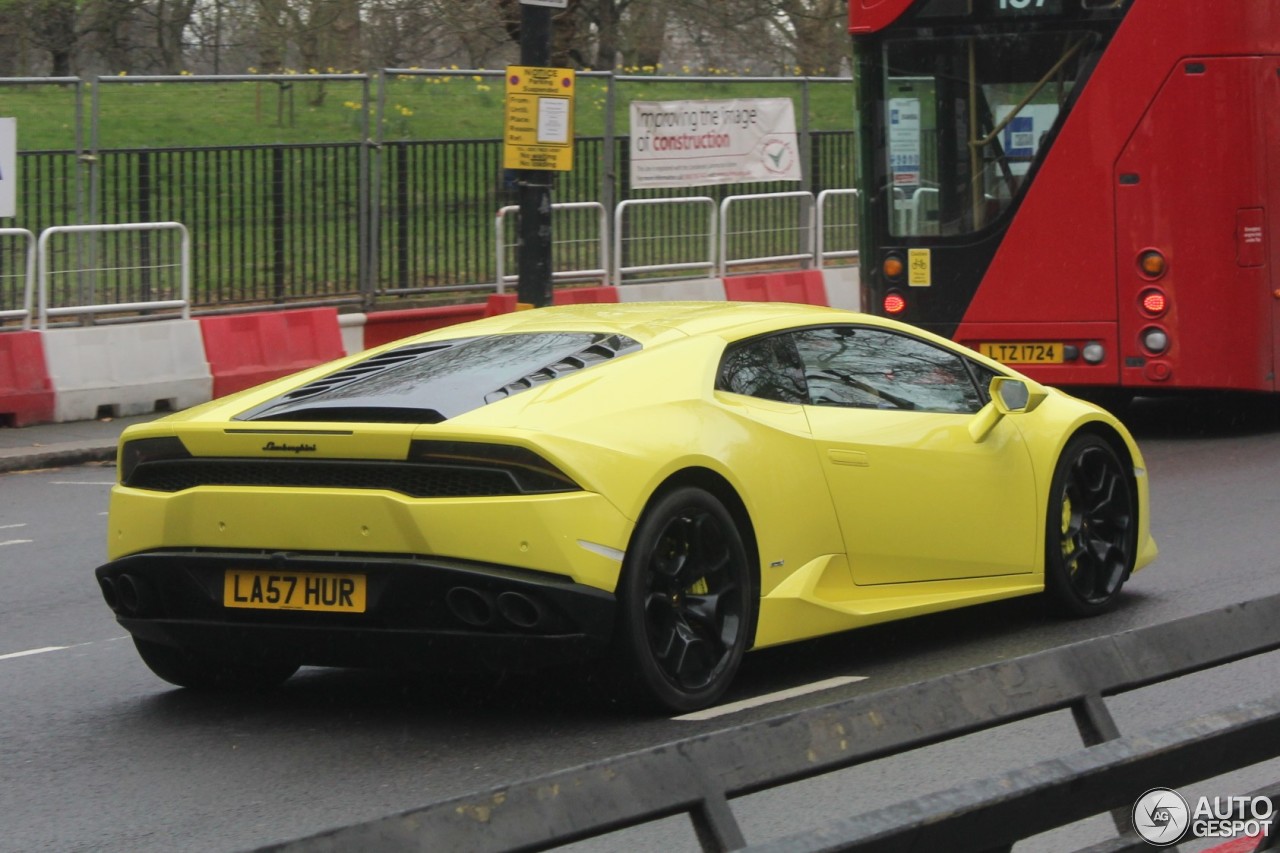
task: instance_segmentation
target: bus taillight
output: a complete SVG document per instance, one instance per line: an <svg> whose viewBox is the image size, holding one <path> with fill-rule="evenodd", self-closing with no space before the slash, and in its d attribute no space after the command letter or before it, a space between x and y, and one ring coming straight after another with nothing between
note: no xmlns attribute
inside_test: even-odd
<svg viewBox="0 0 1280 853"><path fill-rule="evenodd" d="M1141 253L1138 259L1138 266L1143 275L1150 279L1157 279L1164 275L1167 268L1167 263L1163 254L1159 250L1150 249Z"/></svg>
<svg viewBox="0 0 1280 853"><path fill-rule="evenodd" d="M1168 300L1166 295L1162 290L1151 288L1140 293L1140 304L1144 313L1153 318L1163 315L1168 307Z"/></svg>
<svg viewBox="0 0 1280 853"><path fill-rule="evenodd" d="M900 314L905 311L907 306L906 299L899 293L891 291L885 295L883 302L884 314L892 316Z"/></svg>

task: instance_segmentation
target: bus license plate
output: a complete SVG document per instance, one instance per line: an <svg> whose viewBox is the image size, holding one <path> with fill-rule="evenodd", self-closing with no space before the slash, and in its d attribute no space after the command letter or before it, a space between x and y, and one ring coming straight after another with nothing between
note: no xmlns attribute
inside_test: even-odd
<svg viewBox="0 0 1280 853"><path fill-rule="evenodd" d="M1033 343L983 343L979 345L979 353L1006 364L1061 364L1064 360L1064 345L1060 343L1037 342Z"/></svg>
<svg viewBox="0 0 1280 853"><path fill-rule="evenodd" d="M236 608L362 613L366 611L366 576L359 574L344 574L228 569L224 579L224 607Z"/></svg>

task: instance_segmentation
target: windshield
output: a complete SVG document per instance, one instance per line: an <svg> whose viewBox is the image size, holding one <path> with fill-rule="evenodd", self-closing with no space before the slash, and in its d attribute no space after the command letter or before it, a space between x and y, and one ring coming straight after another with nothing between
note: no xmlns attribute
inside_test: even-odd
<svg viewBox="0 0 1280 853"><path fill-rule="evenodd" d="M956 235L980 230L1010 207L1031 167L1046 149L1046 140L1078 79L1097 36L1087 32L1055 32L1038 34L996 35L886 42L884 49L884 100L888 173L892 183L890 233L899 236Z"/></svg>

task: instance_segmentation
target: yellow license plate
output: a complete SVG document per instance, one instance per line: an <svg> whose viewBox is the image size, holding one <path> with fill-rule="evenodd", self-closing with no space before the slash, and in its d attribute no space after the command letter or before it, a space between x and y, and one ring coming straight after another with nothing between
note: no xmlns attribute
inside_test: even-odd
<svg viewBox="0 0 1280 853"><path fill-rule="evenodd" d="M1063 343L1033 342L1021 342L1017 343L983 343L979 345L979 353L1006 364L1059 364L1064 362L1064 347Z"/></svg>
<svg viewBox="0 0 1280 853"><path fill-rule="evenodd" d="M238 608L363 613L366 609L366 576L359 574L341 574L230 569L226 571L224 582L224 606Z"/></svg>

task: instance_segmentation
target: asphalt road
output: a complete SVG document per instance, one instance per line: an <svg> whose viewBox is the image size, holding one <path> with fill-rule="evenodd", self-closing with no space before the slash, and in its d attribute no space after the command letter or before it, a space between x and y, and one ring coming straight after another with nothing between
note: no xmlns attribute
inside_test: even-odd
<svg viewBox="0 0 1280 853"><path fill-rule="evenodd" d="M843 676L861 678L838 687L697 722L639 716L615 705L576 673L532 677L399 679L389 675L308 669L266 697L213 697L172 689L146 671L98 594L91 571L103 558L110 465L0 475L0 851L67 850L123 851L240 850L418 806L440 799L816 704L1279 592L1280 408L1228 402L1142 401L1129 418L1148 458L1160 560L1132 580L1123 605L1111 614L1084 622L1054 618L1036 599L1008 602L875 628L750 655L727 703ZM1079 748L1070 717L1065 713L735 802L751 842L782 836L828 817L876 807ZM1276 690L1276 654L1113 701L1122 732L1130 733ZM675 818L661 826L581 846L590 850L696 849L691 829ZM1018 849L1067 850L1107 837L1108 825L1097 818ZM1275 762L1206 786L1203 793L1231 795L1280 778L1280 763Z"/></svg>

